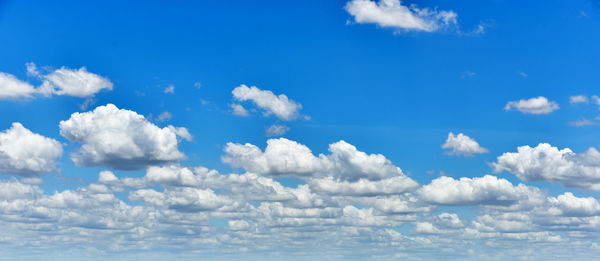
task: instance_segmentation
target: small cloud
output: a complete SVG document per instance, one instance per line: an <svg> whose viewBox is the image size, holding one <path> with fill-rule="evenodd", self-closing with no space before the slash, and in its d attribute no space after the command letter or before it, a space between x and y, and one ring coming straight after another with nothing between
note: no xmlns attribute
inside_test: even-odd
<svg viewBox="0 0 600 261"><path fill-rule="evenodd" d="M201 82L195 82L194 85L194 87L200 89L202 86Z"/></svg>
<svg viewBox="0 0 600 261"><path fill-rule="evenodd" d="M577 121L573 121L569 122L570 125L578 127L594 125L598 124L597 123L588 119L584 119L586 118L578 120Z"/></svg>
<svg viewBox="0 0 600 261"><path fill-rule="evenodd" d="M172 114L170 112L166 111L159 114L159 115L156 119L156 121L161 122L163 122L171 119L172 118Z"/></svg>
<svg viewBox="0 0 600 261"><path fill-rule="evenodd" d="M87 110L88 108L96 103L96 101L95 99L90 97L90 98L85 99L85 101L81 104L79 106L81 110Z"/></svg>
<svg viewBox="0 0 600 261"><path fill-rule="evenodd" d="M451 132L450 132L446 141L442 146L443 149L452 149L446 152L448 155L467 156L471 156L475 154L479 154L488 153L488 149L482 147L473 139L468 136L461 133L455 135Z"/></svg>
<svg viewBox="0 0 600 261"><path fill-rule="evenodd" d="M559 105L553 101L549 101L546 97L541 96L532 98L526 100L522 99L518 101L512 101L508 102L504 108L505 111L517 110L525 114L548 114L554 111L559 109Z"/></svg>
<svg viewBox="0 0 600 261"><path fill-rule="evenodd" d="M588 103L589 103L589 100L587 96L583 95L574 95L576 96L571 96L570 99L569 98L571 104Z"/></svg>
<svg viewBox="0 0 600 261"><path fill-rule="evenodd" d="M311 116L307 115L304 115L303 118L305 121L310 121L312 119Z"/></svg>
<svg viewBox="0 0 600 261"><path fill-rule="evenodd" d="M472 78L476 76L476 73L471 71L466 71L461 74L461 78Z"/></svg>
<svg viewBox="0 0 600 261"><path fill-rule="evenodd" d="M248 112L242 105L238 104L231 104L230 107L232 109L232 113L235 115L240 116L249 116L249 114Z"/></svg>
<svg viewBox="0 0 600 261"><path fill-rule="evenodd" d="M524 72L519 72L519 75L524 78L528 77L528 74Z"/></svg>
<svg viewBox="0 0 600 261"><path fill-rule="evenodd" d="M175 93L174 92L174 87L175 89L174 85L169 85L168 87L164 89L164 93L171 94Z"/></svg>
<svg viewBox="0 0 600 261"><path fill-rule="evenodd" d="M266 135L270 137L283 135L289 131L290 129L289 127L285 125L274 124L267 128L266 131Z"/></svg>

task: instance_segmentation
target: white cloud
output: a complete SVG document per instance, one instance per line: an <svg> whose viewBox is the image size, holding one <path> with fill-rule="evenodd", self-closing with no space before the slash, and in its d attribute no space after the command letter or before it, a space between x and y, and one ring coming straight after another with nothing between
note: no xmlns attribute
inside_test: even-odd
<svg viewBox="0 0 600 261"><path fill-rule="evenodd" d="M48 95L52 94L73 96L82 98L94 96L97 93L104 89L109 90L113 90L113 83L103 77L93 73L88 72L84 66L76 70L63 67L41 77L44 81L41 87L39 88L42 93Z"/></svg>
<svg viewBox="0 0 600 261"><path fill-rule="evenodd" d="M232 113L235 115L240 116L246 117L244 116L249 116L249 114L248 112L242 105L238 104L230 104L230 108L232 109Z"/></svg>
<svg viewBox="0 0 600 261"><path fill-rule="evenodd" d="M526 100L522 99L518 101L512 101L508 102L504 109L504 110L509 111L514 109L526 114L548 114L554 111L559 109L559 105L553 101L549 101L546 97L540 96L539 97L531 98Z"/></svg>
<svg viewBox="0 0 600 261"><path fill-rule="evenodd" d="M481 147L476 141L468 136L461 133L455 135L451 132L450 132L446 141L442 146L442 148L447 149L452 149L446 153L450 155L459 155L468 156L476 154L480 154L490 152L485 148Z"/></svg>
<svg viewBox="0 0 600 261"><path fill-rule="evenodd" d="M34 95L42 95L46 96L57 95L65 95L83 98L89 98L104 89L108 90L112 90L113 86L112 82L105 78L96 74L88 72L85 67L75 70L64 67L62 67L47 74L42 74L34 63L27 63L27 75L40 78L43 82L37 89L29 83L19 80L13 75L0 72L0 99L11 99L30 98Z"/></svg>
<svg viewBox="0 0 600 261"><path fill-rule="evenodd" d="M313 155L311 150L306 146L284 138L268 140L264 153L256 146L248 143L243 144L228 143L225 150L226 155L222 156L222 161L235 167L241 167L248 171L269 176L286 176L317 177L330 176L343 181L357 181L361 179L376 180L400 176L404 175L401 169L395 166L381 154L367 154L356 149L356 147L344 141L339 141L329 145L330 155L321 154L317 157Z"/></svg>
<svg viewBox="0 0 600 261"><path fill-rule="evenodd" d="M596 125L597 123L591 120L583 118L583 119L578 120L574 121L570 121L569 124L573 126L580 127L585 126Z"/></svg>
<svg viewBox="0 0 600 261"><path fill-rule="evenodd" d="M31 98L37 91L31 84L22 81L18 79L13 75L1 72L0 73L0 100L5 99L12 99Z"/></svg>
<svg viewBox="0 0 600 261"><path fill-rule="evenodd" d="M234 89L232 92L234 99L238 101L252 101L257 106L265 111L265 115L273 114L280 119L287 121L295 119L298 115L299 111L302 107L301 104L297 103L289 99L285 94L276 95L272 92L268 90L262 90L254 86L248 87L242 84Z"/></svg>
<svg viewBox="0 0 600 261"><path fill-rule="evenodd" d="M146 120L143 116L133 111L118 108L111 104L100 106L93 111L82 113L73 113L68 120L60 122L60 134L72 142L83 143L77 152L71 154L71 158L77 166L103 166L116 169L141 169L147 166L180 160L185 158L184 154L178 150L178 137L192 139L186 128L178 128L171 126L160 128Z"/></svg>
<svg viewBox="0 0 600 261"><path fill-rule="evenodd" d="M507 152L497 158L497 162L492 163L495 172L507 171L515 175L522 180L527 181L546 181L560 183L569 187L575 187L585 189L600 190L600 152L593 148L588 149L586 152L578 154L567 148L561 150L546 143L541 143L533 148L529 146L521 146L517 148L518 152Z"/></svg>
<svg viewBox="0 0 600 261"><path fill-rule="evenodd" d="M267 136L272 137L277 136L281 136L288 132L290 129L288 126L279 124L274 124L267 128L266 131Z"/></svg>
<svg viewBox="0 0 600 261"><path fill-rule="evenodd" d="M416 5L406 6L399 0L381 0L377 2L369 0L351 0L345 4L345 10L354 17L354 21L358 23L372 23L382 27L388 27L405 30L409 30L431 32L453 25L457 25L457 14L452 11L445 11L431 10L427 8L419 9Z"/></svg>
<svg viewBox="0 0 600 261"><path fill-rule="evenodd" d="M589 103L589 100L587 96L583 95L575 95L570 97L570 103L572 104L585 103Z"/></svg>
<svg viewBox="0 0 600 261"><path fill-rule="evenodd" d="M61 157L63 152L62 145L57 141L32 132L19 123L13 123L10 129L0 132L0 173L15 174L25 176L33 176L48 172L52 172L56 171L56 160Z"/></svg>
<svg viewBox="0 0 600 261"><path fill-rule="evenodd" d="M498 178L490 175L486 175L482 177L468 178L464 177L457 180L450 177L440 177L434 180L429 184L422 187L419 192L423 199L431 203L446 205L510 205L518 203L519 200L528 199L531 195L539 192L522 184L514 186L507 180Z"/></svg>
<svg viewBox="0 0 600 261"><path fill-rule="evenodd" d="M548 211L556 215L575 216L592 216L600 214L600 203L596 199L592 197L582 198L576 197L570 192L565 192L565 193L556 197L549 197L548 200L552 207Z"/></svg>
<svg viewBox="0 0 600 261"><path fill-rule="evenodd" d="M173 94L175 89L174 85L170 85L164 89L164 93L169 94Z"/></svg>
<svg viewBox="0 0 600 261"><path fill-rule="evenodd" d="M375 181L371 181L367 179L359 179L358 181L352 182L336 180L331 176L323 178L313 179L309 181L311 188L318 192L333 195L367 196L393 194L402 194L415 189L419 187L418 183L406 176L402 175L403 176L398 176Z"/></svg>
<svg viewBox="0 0 600 261"><path fill-rule="evenodd" d="M171 119L172 118L172 114L170 112L166 111L159 114L159 116L155 119L159 122L167 121Z"/></svg>

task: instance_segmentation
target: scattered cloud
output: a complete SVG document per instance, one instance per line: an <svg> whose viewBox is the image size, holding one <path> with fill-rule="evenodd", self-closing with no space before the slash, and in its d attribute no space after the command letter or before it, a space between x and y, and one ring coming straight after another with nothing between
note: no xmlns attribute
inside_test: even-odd
<svg viewBox="0 0 600 261"><path fill-rule="evenodd" d="M151 165L177 161L185 158L184 154L178 150L179 137L190 140L191 136L186 128L169 126L161 129L147 120L142 116L133 111L121 109L112 104L100 106L90 112L78 113L73 113L68 120L60 122L60 134L72 142L83 143L77 152L70 155L76 166L103 166L108 168L129 170L136 169L142 169Z"/></svg>
<svg viewBox="0 0 600 261"><path fill-rule="evenodd" d="M262 90L254 86L248 87L242 84L234 89L232 92L234 99L241 102L246 101L252 101L255 105L264 110L264 115L273 115L282 120L288 121L293 120L299 115L299 111L302 107L301 104L297 103L289 99L285 94L276 95L272 92L268 90ZM235 114L235 107L234 112Z"/></svg>
<svg viewBox="0 0 600 261"><path fill-rule="evenodd" d="M164 93L169 94L173 94L175 89L174 85L170 85L164 89Z"/></svg>
<svg viewBox="0 0 600 261"><path fill-rule="evenodd" d="M600 153L594 148L589 148L586 152L578 154L567 148L561 150L547 143L540 143L536 147L524 146L518 147L517 152L508 152L503 154L497 158L497 162L492 163L491 165L496 173L507 171L515 175L520 179L526 181L545 181L559 183L565 186L600 191Z"/></svg>
<svg viewBox="0 0 600 261"><path fill-rule="evenodd" d="M586 126L595 125L598 123L596 122L588 119L584 119L586 118L578 120L569 122L570 125L578 127Z"/></svg>
<svg viewBox="0 0 600 261"><path fill-rule="evenodd" d="M170 112L166 111L165 111L158 115L159 116L155 119L159 122L162 122L170 120L172 118L172 114Z"/></svg>
<svg viewBox="0 0 600 261"><path fill-rule="evenodd" d="M40 87L35 87L29 83L19 80L13 75L0 72L0 99L18 99L31 98L35 95L49 96L54 95L64 95L82 98L89 98L103 90L112 90L113 84L108 79L93 73L88 72L84 66L79 69L70 69L65 66L45 74L39 71L34 63L27 63L27 75L38 78L43 81Z"/></svg>
<svg viewBox="0 0 600 261"><path fill-rule="evenodd" d="M361 24L369 23L384 27L388 27L408 31L416 31L433 32L457 24L457 14L452 11L438 11L437 9L419 8L416 5L404 6L400 0L380 0L377 2L369 0L352 0L347 2L344 8L353 17L355 22Z"/></svg>
<svg viewBox="0 0 600 261"><path fill-rule="evenodd" d="M232 113L235 115L244 117L249 116L249 113L242 105L238 104L237 104L233 103L235 104L230 104L230 108L232 109Z"/></svg>
<svg viewBox="0 0 600 261"><path fill-rule="evenodd" d="M279 136L281 136L288 132L290 129L288 126L279 124L274 124L272 125L266 129L266 135L270 137Z"/></svg>
<svg viewBox="0 0 600 261"><path fill-rule="evenodd" d="M512 101L508 102L504 109L505 111L517 110L525 114L548 114L554 111L559 109L559 105L553 101L549 101L546 97L540 96L539 97L527 99L527 100L522 99L518 101Z"/></svg>
<svg viewBox="0 0 600 261"><path fill-rule="evenodd" d="M58 158L62 156L63 152L62 145L57 141L32 132L19 123L14 122L10 128L0 133L0 173L7 174L14 174L22 176L34 176L49 172L53 172L58 171L56 167Z"/></svg>
<svg viewBox="0 0 600 261"><path fill-rule="evenodd" d="M468 136L461 133L455 135L451 132L450 132L446 141L442 146L443 149L450 149L450 151L445 152L450 155L471 156L475 154L479 154L488 153L489 150L480 146L476 141Z"/></svg>
<svg viewBox="0 0 600 261"><path fill-rule="evenodd" d="M587 96L583 95L574 95L576 96L571 96L570 99L569 98L571 104L588 103L589 103L589 100Z"/></svg>

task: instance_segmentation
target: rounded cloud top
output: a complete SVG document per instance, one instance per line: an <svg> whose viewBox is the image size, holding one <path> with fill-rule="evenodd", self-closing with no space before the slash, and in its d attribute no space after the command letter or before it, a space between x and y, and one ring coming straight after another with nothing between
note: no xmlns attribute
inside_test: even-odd
<svg viewBox="0 0 600 261"><path fill-rule="evenodd" d="M188 129L169 126L161 128L148 121L142 116L133 111L118 108L112 104L100 106L92 111L81 113L73 113L68 120L60 122L60 134L72 142L83 143L77 152L71 154L72 161L78 166L102 166L115 169L130 170L147 168L147 166L165 163L184 159L185 155L178 149L178 137L190 139Z"/></svg>

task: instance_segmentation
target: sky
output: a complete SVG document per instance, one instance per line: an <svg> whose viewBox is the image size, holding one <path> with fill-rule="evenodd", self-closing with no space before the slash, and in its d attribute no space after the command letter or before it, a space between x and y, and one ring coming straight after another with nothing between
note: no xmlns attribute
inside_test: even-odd
<svg viewBox="0 0 600 261"><path fill-rule="evenodd" d="M4 1L0 5L0 260L117 260L352 260L599 260L600 252L600 110L600 2L596 0L559 1L460 0L202 1L87 2L77 1Z"/></svg>

